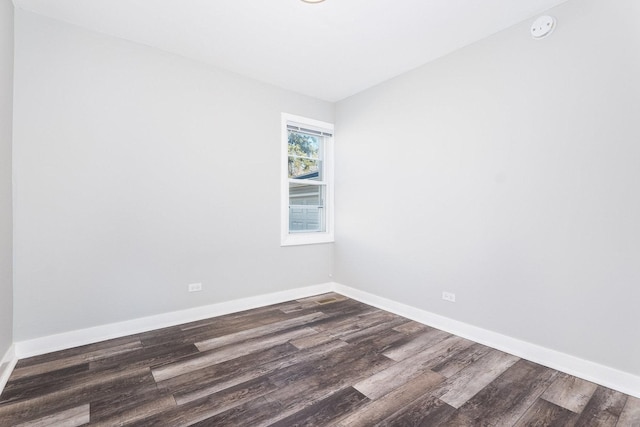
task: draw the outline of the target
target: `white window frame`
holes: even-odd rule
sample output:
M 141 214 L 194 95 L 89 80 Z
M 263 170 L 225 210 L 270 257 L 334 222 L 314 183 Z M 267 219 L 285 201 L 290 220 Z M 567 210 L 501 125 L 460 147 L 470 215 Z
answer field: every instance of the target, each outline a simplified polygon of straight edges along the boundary
M 288 176 L 288 132 L 287 125 L 289 124 L 309 129 L 323 131 L 334 134 L 334 124 L 287 113 L 282 113 L 281 122 L 281 246 L 288 246 L 327 243 L 334 242 L 334 167 L 333 162 L 334 158 L 334 136 L 325 137 L 322 177 L 325 187 L 325 232 L 300 232 L 290 233 L 289 228 L 289 186 L 290 180 Z

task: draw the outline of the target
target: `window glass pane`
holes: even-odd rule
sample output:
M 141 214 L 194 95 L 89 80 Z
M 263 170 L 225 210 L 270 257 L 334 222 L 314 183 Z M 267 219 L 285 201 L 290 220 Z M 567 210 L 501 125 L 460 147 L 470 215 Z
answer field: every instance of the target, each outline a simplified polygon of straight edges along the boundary
M 306 185 L 293 182 L 289 184 L 289 230 L 291 233 L 302 232 L 322 232 L 326 231 L 325 222 L 325 210 L 324 205 L 325 185 Z
M 303 179 L 322 180 L 322 148 L 323 138 L 319 136 L 288 130 L 288 175 L 290 179 Z

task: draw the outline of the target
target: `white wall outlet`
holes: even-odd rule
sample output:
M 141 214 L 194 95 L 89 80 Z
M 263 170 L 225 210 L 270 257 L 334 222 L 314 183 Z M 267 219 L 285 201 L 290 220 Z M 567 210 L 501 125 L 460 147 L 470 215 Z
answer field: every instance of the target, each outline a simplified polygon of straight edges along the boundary
M 197 292 L 202 290 L 202 283 L 193 283 L 188 285 L 188 292 Z
M 442 294 L 442 299 L 446 301 L 453 302 L 457 301 L 454 293 L 446 292 L 443 291 Z

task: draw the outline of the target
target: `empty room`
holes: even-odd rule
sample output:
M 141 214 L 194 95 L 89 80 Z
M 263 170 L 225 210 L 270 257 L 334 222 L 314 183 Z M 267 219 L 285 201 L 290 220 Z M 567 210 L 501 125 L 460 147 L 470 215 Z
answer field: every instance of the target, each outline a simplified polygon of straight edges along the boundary
M 640 3 L 636 0 L 32 0 L 0 0 L 0 426 L 589 426 L 640 427 L 640 107 Z

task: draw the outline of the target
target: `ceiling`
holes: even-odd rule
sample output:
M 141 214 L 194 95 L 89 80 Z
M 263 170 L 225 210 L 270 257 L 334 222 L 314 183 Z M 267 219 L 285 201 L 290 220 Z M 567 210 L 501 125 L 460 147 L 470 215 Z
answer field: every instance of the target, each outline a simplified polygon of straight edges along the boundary
M 290 90 L 328 101 L 340 100 L 529 18 L 568 0 L 328 0 L 318 4 L 308 4 L 298 0 L 14 0 L 16 7 L 110 35 L 155 47 Z

